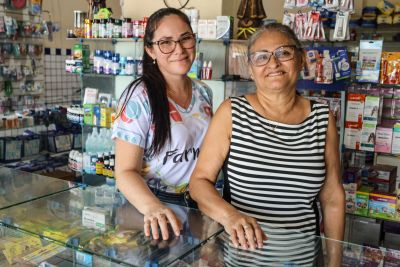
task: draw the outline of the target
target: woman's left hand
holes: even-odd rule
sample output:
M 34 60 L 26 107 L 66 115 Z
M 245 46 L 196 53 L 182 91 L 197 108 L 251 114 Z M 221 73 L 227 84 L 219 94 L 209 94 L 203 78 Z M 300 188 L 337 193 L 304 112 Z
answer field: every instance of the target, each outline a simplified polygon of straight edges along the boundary
M 267 240 L 267 237 L 255 219 L 240 212 L 236 211 L 229 216 L 228 216 L 223 224 L 226 232 L 230 235 L 232 243 L 236 247 L 240 246 L 245 249 L 252 248 L 250 249 L 262 248 L 263 244 L 263 241 Z

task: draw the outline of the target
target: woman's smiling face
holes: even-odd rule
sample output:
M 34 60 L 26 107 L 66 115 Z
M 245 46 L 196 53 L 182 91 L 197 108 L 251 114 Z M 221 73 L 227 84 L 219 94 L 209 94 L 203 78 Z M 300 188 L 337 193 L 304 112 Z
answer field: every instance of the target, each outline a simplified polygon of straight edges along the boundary
M 283 33 L 276 31 L 267 31 L 262 33 L 252 46 L 250 50 L 251 54 L 259 52 L 275 52 L 270 57 L 266 64 L 261 66 L 257 66 L 253 63 L 250 63 L 250 72 L 256 84 L 258 89 L 270 91 L 283 90 L 295 90 L 296 85 L 302 66 L 302 58 L 299 51 L 294 42 Z M 286 60 L 279 60 L 280 55 Z M 293 57 L 289 56 L 292 52 Z
M 191 48 L 185 48 L 178 42 L 172 52 L 168 53 L 163 53 L 158 45 L 154 44 L 150 47 L 145 48 L 147 52 L 154 60 L 155 58 L 161 72 L 165 74 L 167 73 L 171 75 L 185 75 L 189 70 L 195 57 L 195 46 Z M 178 15 L 168 15 L 161 19 L 157 25 L 153 38 L 153 42 L 170 40 L 175 41 L 181 40 L 187 38 L 194 38 L 190 25 L 187 25 Z

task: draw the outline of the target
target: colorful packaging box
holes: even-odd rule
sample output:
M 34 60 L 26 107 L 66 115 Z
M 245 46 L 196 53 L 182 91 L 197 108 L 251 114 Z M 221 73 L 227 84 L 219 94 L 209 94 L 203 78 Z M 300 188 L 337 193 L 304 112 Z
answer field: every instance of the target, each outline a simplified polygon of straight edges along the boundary
M 378 127 L 377 128 L 376 132 L 375 147 L 375 152 L 390 153 L 392 149 L 392 136 L 393 132 L 392 128 Z
M 385 194 L 371 193 L 369 196 L 369 216 L 375 218 L 380 218 L 384 219 L 395 220 L 396 218 L 396 196 L 394 195 Z
M 376 124 L 372 123 L 363 123 L 362 129 L 361 131 L 361 135 L 360 144 L 361 142 L 360 150 L 373 152 L 375 148 L 375 140 L 376 128 Z
M 94 104 L 85 104 L 83 105 L 84 115 L 84 124 L 87 125 L 93 125 L 94 111 Z
M 75 44 L 73 48 L 73 58 L 75 61 L 76 62 L 80 60 L 82 61 L 82 71 L 85 72 L 90 72 L 90 49 L 89 45 L 79 44 Z
M 358 191 L 356 193 L 356 203 L 355 212 L 353 213 L 364 216 L 368 216 L 368 210 L 369 198 L 369 194 L 368 192 Z

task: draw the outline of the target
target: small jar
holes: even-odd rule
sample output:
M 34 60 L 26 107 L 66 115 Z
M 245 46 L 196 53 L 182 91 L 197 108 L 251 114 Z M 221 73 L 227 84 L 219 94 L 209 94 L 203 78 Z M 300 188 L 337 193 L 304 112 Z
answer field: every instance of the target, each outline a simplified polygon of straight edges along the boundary
M 111 74 L 115 75 L 119 75 L 120 73 L 120 65 L 117 57 L 115 56 L 113 56 L 112 59 L 112 66 L 111 64 L 112 69 Z
M 125 67 L 125 75 L 134 75 L 134 61 L 133 57 L 127 57 L 127 61 Z
M 138 20 L 134 20 L 132 24 L 133 37 L 138 38 L 140 37 L 140 21 Z
M 92 38 L 92 20 L 88 19 L 85 19 L 84 28 L 84 34 L 85 38 L 89 39 Z
M 144 37 L 144 35 L 145 30 L 144 23 L 143 21 L 139 21 L 139 36 L 137 37 L 142 38 Z
M 114 24 L 114 20 L 113 18 L 109 18 L 107 21 L 106 26 L 106 38 L 113 38 Z
M 94 19 L 92 25 L 92 38 L 99 38 L 99 27 L 100 21 L 98 19 Z
M 105 19 L 100 19 L 99 24 L 99 38 L 106 38 L 107 34 L 106 21 Z
M 122 25 L 122 38 L 131 38 L 133 37 L 132 32 L 132 22 L 130 18 L 124 18 Z
M 144 17 L 142 23 L 143 37 L 145 32 L 147 25 L 148 21 L 148 17 Z
M 113 34 L 113 38 L 122 38 L 122 21 L 119 19 L 115 19 L 114 22 Z

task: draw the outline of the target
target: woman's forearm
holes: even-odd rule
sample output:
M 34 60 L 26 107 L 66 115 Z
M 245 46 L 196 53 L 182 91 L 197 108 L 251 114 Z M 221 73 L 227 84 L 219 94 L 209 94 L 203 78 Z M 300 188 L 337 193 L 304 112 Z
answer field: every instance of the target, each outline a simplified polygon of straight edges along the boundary
M 215 188 L 213 183 L 205 179 L 197 179 L 190 182 L 190 194 L 192 198 L 196 201 L 200 209 L 208 216 L 219 223 L 225 225 L 228 220 L 232 214 L 237 213 L 237 210 L 230 204 L 223 199 Z
M 140 175 L 133 171 L 122 171 L 116 173 L 116 180 L 118 189 L 121 191 L 131 204 L 137 208 L 140 213 L 145 214 L 148 208 L 154 205 L 159 205 L 160 203 L 159 199 L 153 194 L 145 183 L 143 179 Z
M 327 249 L 328 257 L 331 262 L 337 262 L 331 266 L 340 266 L 342 255 L 342 243 L 344 236 L 345 215 L 344 210 L 345 202 L 336 200 L 331 203 L 327 203 L 323 209 L 323 215 L 324 229 L 325 235 L 328 239 L 326 241 L 326 245 Z

